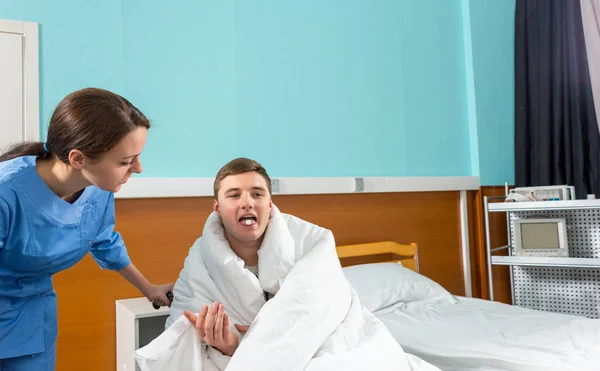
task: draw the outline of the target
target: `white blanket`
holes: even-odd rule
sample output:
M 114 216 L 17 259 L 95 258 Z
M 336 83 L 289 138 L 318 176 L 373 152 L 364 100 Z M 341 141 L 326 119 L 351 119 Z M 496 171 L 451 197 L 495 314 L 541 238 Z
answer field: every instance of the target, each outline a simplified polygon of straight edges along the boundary
M 214 212 L 208 219 L 201 238 L 192 246 L 174 290 L 174 298 L 166 331 L 148 345 L 136 351 L 136 359 L 142 371 L 213 370 L 278 371 L 287 370 L 369 370 L 426 371 L 438 369 L 411 355 L 405 353 L 380 321 L 371 313 L 362 307 L 356 294 L 344 277 L 336 252 L 332 232 L 281 212 L 275 207 L 259 253 L 259 278 L 243 267 L 244 263 L 229 247 L 219 218 Z M 198 340 L 194 329 L 182 314 L 184 309 L 196 312 L 215 301 L 222 303 L 231 323 L 231 330 L 240 335 L 232 324 L 251 325 L 231 358 Z M 275 295 L 271 300 L 265 301 L 264 291 Z
M 413 307 L 399 308 L 392 312 L 377 315 L 404 348 L 446 371 L 596 371 L 600 370 L 600 320 L 562 314 L 541 311 L 474 298 L 457 297 L 458 303 L 437 302 Z

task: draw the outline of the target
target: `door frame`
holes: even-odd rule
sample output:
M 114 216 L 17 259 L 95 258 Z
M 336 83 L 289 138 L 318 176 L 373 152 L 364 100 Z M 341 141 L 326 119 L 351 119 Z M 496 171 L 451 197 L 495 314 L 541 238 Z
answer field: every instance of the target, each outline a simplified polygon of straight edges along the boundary
M 7 20 L 0 19 L 0 32 L 21 35 L 23 39 L 23 113 L 24 137 L 26 141 L 40 141 L 40 116 L 39 73 L 39 46 L 38 23 L 30 22 Z

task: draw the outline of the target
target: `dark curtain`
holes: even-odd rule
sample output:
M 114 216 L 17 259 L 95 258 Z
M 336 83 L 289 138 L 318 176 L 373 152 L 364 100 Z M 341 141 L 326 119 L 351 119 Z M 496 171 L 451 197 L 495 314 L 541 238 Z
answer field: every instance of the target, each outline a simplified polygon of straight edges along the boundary
M 587 194 L 596 194 L 600 199 L 600 134 L 596 117 L 590 80 L 580 5 L 579 1 L 565 0 L 517 0 L 515 23 L 515 173 L 516 186 L 574 185 L 577 198 L 586 198 Z

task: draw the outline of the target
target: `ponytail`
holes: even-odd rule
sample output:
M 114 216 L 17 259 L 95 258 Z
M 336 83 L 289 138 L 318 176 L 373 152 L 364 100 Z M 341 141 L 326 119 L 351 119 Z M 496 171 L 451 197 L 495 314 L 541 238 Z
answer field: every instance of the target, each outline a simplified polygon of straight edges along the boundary
M 17 144 L 11 147 L 5 152 L 0 155 L 0 162 L 7 161 L 18 157 L 27 156 L 36 156 L 42 159 L 47 159 L 51 157 L 50 153 L 46 151 L 45 147 L 43 142 L 25 142 L 23 143 Z

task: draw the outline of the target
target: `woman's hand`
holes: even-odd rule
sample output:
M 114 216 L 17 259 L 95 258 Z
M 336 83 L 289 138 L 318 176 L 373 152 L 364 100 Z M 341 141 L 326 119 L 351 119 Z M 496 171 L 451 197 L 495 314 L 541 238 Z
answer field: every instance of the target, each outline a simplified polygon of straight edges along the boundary
M 170 306 L 170 301 L 167 297 L 167 293 L 173 290 L 174 284 L 158 285 L 150 284 L 148 281 L 132 262 L 128 266 L 118 271 L 126 280 L 132 284 L 150 301 L 161 306 Z
M 166 306 L 170 307 L 171 303 L 168 297 L 167 298 L 167 293 L 172 292 L 174 284 L 167 284 L 163 285 L 151 285 L 147 295 L 148 300 L 157 304 L 161 306 Z
M 218 350 L 225 355 L 232 356 L 237 348 L 239 342 L 237 337 L 230 329 L 230 322 L 222 304 L 215 302 L 210 308 L 206 305 L 204 305 L 198 316 L 189 311 L 185 310 L 184 314 L 189 321 L 195 328 L 200 339 L 209 345 Z M 243 326 L 235 324 L 236 329 L 242 333 L 244 333 L 248 330 L 249 326 Z

